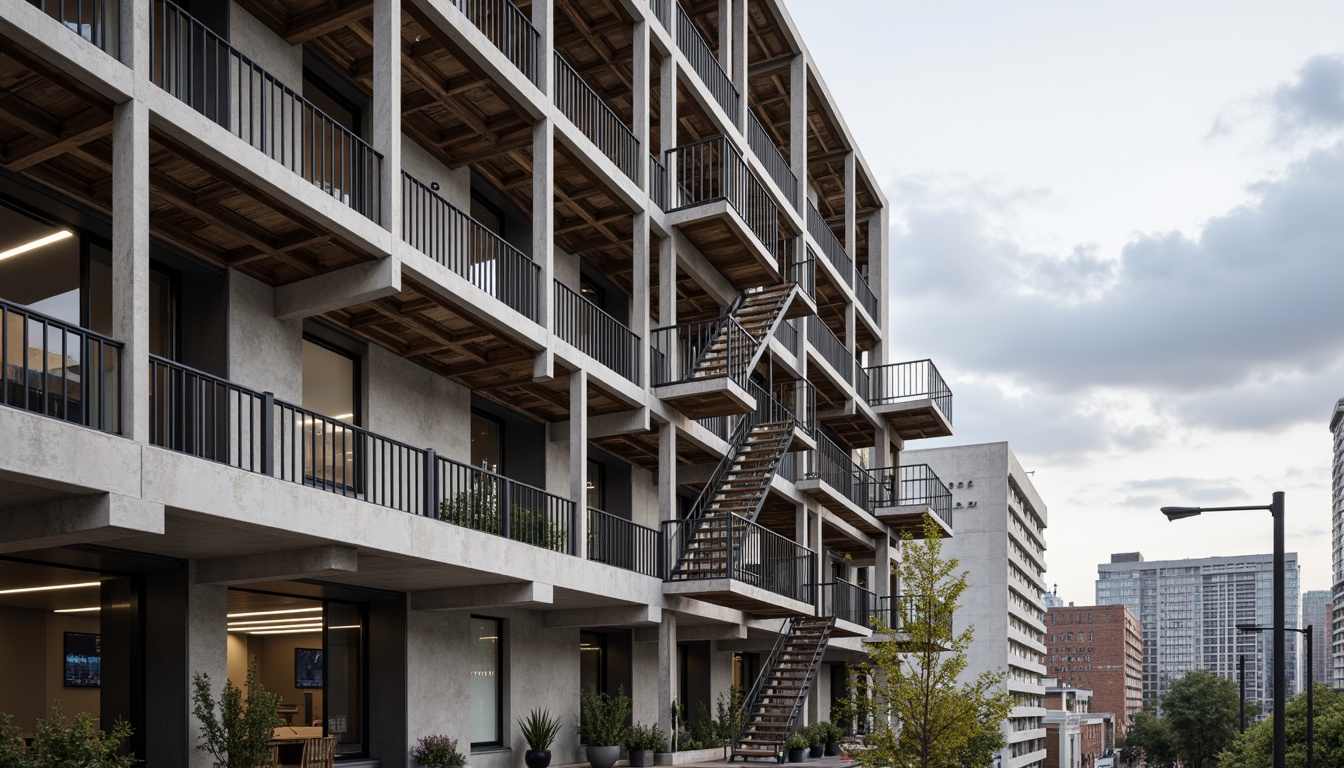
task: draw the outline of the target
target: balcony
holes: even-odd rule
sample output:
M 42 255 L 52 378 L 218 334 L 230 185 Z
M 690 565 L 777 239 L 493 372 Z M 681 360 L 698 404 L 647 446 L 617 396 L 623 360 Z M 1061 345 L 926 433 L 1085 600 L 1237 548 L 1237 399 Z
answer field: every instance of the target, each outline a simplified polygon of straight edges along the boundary
M 783 193 L 792 206 L 796 209 L 798 202 L 798 185 L 797 180 L 789 164 L 753 112 L 749 110 L 747 116 L 747 137 L 751 150 Z
M 509 0 L 452 0 L 453 4 L 534 84 L 541 86 L 539 67 L 540 35 L 529 17 Z
M 854 357 L 845 345 L 820 318 L 814 317 L 807 320 L 807 340 L 825 362 L 829 365 L 834 373 L 830 376 L 837 384 L 841 382 L 852 385 L 855 366 Z
M 651 375 L 653 387 L 659 388 L 658 396 L 675 406 L 689 417 L 697 419 L 746 413 L 756 407 L 749 393 L 750 363 L 759 343 L 730 315 L 651 330 Z
M 853 461 L 850 451 L 838 445 L 824 434 L 817 433 L 816 437 L 817 449 L 799 455 L 796 471 L 798 489 L 814 497 L 847 523 L 868 534 L 878 534 L 880 530 L 871 514 L 873 506 L 871 496 L 875 483 L 869 472 Z
M 868 471 L 874 485 L 869 492 L 875 514 L 896 533 L 910 532 L 915 538 L 924 538 L 923 515 L 927 513 L 933 516 L 940 529 L 940 536 L 944 539 L 953 535 L 952 494 L 927 464 L 872 469 Z
M 669 9 L 669 4 L 674 0 L 649 0 L 649 5 L 655 17 L 664 29 L 668 29 L 670 16 Z
M 951 436 L 952 432 L 952 393 L 931 360 L 922 360 L 867 368 L 870 380 L 865 397 L 877 415 L 884 417 L 895 429 L 902 440 Z
M 80 327 L 0 299 L 0 360 L 3 364 L 3 381 L 0 387 L 0 405 L 21 409 L 118 435 L 122 426 L 120 416 L 122 343 Z
M 640 525 L 607 512 L 589 507 L 587 511 L 587 559 L 648 576 L 661 578 L 662 534 L 659 530 Z
M 673 207 L 668 213 L 670 223 L 680 229 L 717 269 L 739 290 L 778 282 L 779 266 L 775 261 L 777 242 L 780 237 L 780 218 L 778 206 L 759 177 L 744 161 L 738 150 L 723 136 L 716 136 L 672 149 L 666 153 L 666 166 L 671 176 Z
M 659 160 L 656 154 L 650 154 L 649 161 L 648 191 L 651 199 L 660 210 L 666 212 L 669 206 L 668 196 L 669 192 L 669 183 L 667 169 Z
M 581 351 L 632 382 L 639 384 L 641 340 L 638 335 L 580 294 L 559 281 L 555 279 L 555 334 Z
M 489 295 L 536 322 L 540 322 L 539 289 L 541 269 L 533 260 L 403 170 L 403 208 L 402 237 L 406 243 L 449 269 Z
M 682 568 L 681 559 L 706 518 L 663 522 L 662 528 L 666 570 L 664 593 L 683 595 L 762 616 L 810 615 L 814 612 L 816 553 L 777 533 L 731 513 L 723 543 L 711 552 L 701 549 L 694 568 Z
M 855 272 L 854 288 L 858 303 L 864 310 L 875 325 L 880 323 L 880 309 L 878 299 L 870 287 L 866 277 L 860 272 Z
M 727 115 L 730 121 L 736 122 L 740 103 L 740 96 L 731 79 L 721 66 L 708 44 L 700 34 L 689 15 L 677 1 L 677 27 L 676 31 L 677 45 L 685 55 L 702 82 Z
M 876 626 L 875 621 L 890 626 L 890 598 L 881 598 L 869 590 L 841 579 L 820 584 L 820 611 L 822 616 L 834 616 L 838 621 L 832 633 L 836 636 L 867 636 Z M 859 628 L 870 631 L 864 633 Z
M 559 53 L 555 53 L 554 103 L 571 122 L 623 173 L 633 181 L 638 181 L 639 142 L 629 128 Z
M 807 206 L 807 230 L 822 249 L 823 254 L 836 270 L 844 284 L 853 285 L 853 262 L 841 241 L 837 238 L 829 225 L 810 199 Z
M 83 38 L 114 57 L 119 56 L 119 44 L 117 32 L 119 25 L 119 0 L 27 0 L 31 4 L 77 35 Z

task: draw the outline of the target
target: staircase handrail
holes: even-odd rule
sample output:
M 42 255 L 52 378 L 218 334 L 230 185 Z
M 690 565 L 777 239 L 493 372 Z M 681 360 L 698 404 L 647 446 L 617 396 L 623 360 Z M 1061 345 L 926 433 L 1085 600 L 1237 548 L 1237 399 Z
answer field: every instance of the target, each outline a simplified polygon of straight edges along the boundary
M 756 707 L 756 702 L 764 687 L 766 678 L 786 646 L 792 627 L 792 618 L 786 617 L 782 624 L 780 633 L 770 654 L 761 666 L 751 689 L 744 697 L 742 707 L 739 713 L 739 719 L 740 727 L 736 744 L 740 744 L 750 726 L 750 718 Z
M 757 345 L 756 350 L 745 369 L 749 373 L 754 370 L 769 347 L 768 340 L 774 336 L 779 325 L 784 322 L 786 311 L 780 311 L 776 315 L 771 325 L 764 331 L 759 339 L 752 337 Z M 791 283 L 792 287 L 787 294 L 783 304 L 785 308 L 796 298 L 801 289 L 797 283 Z
M 796 732 L 801 708 L 808 696 L 816 675 L 816 669 L 821 657 L 825 652 L 827 644 L 826 640 L 830 635 L 835 625 L 836 618 L 832 614 L 827 621 L 826 628 L 823 633 L 823 641 L 818 643 L 808 667 L 808 672 L 805 682 L 798 696 L 796 697 L 790 719 L 794 727 L 787 736 L 790 737 Z

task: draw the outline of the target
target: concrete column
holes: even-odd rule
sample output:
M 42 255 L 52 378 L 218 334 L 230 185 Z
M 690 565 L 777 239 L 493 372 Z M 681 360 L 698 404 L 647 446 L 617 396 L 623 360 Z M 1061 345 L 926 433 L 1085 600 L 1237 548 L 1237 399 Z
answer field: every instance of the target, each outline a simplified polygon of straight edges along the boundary
M 227 587 L 195 584 L 195 564 L 189 567 L 187 611 L 187 666 L 189 675 L 204 674 L 209 677 L 213 696 L 218 697 L 227 679 Z M 213 764 L 208 754 L 190 748 L 188 765 L 192 768 L 212 768 Z M 198 744 L 200 735 L 200 724 L 193 716 L 188 719 L 188 734 L 190 745 Z
M 665 153 L 678 145 L 677 126 L 677 91 L 678 85 L 676 53 L 670 53 L 663 57 L 660 73 L 660 160 L 665 161 Z M 671 22 L 675 24 L 677 14 L 673 14 Z
M 632 277 L 633 289 L 631 313 L 631 328 L 640 341 L 637 352 L 639 357 L 638 373 L 639 381 L 647 386 L 650 382 L 650 362 L 649 345 L 651 341 L 650 332 L 651 296 L 650 283 L 651 261 L 653 257 L 651 246 L 650 215 L 645 209 L 635 214 L 633 218 L 633 273 Z M 647 162 L 642 165 L 647 169 Z
M 891 596 L 890 581 L 892 543 L 889 536 L 884 532 L 878 539 L 875 556 L 875 565 L 872 579 L 870 583 L 870 589 L 880 598 Z
M 637 179 L 643 190 L 648 191 L 649 175 L 648 171 L 649 163 L 643 158 L 644 153 L 652 153 L 657 148 L 651 148 L 649 141 L 651 89 L 650 76 L 650 35 L 649 22 L 641 17 L 634 25 L 632 60 L 633 65 L 632 78 L 632 99 L 633 131 L 640 150 L 636 165 L 637 169 Z
M 847 254 L 854 258 L 856 247 L 856 153 L 850 150 L 845 157 L 844 169 L 845 177 L 844 183 L 845 191 L 844 216 L 844 236 L 843 240 Z M 854 279 L 851 274 L 851 286 Z
M 676 469 L 677 464 L 676 451 L 676 428 L 671 422 L 660 425 L 659 440 L 659 467 L 657 481 L 659 516 L 660 521 L 664 522 L 678 520 L 677 498 L 676 493 L 677 486 Z M 668 614 L 664 613 L 665 621 Z
M 856 325 L 857 321 L 856 312 L 857 312 L 856 303 L 850 302 L 845 305 L 845 324 L 844 333 L 841 340 L 843 341 L 847 349 L 854 353 L 857 361 L 858 358 L 856 347 Z
M 746 0 L 738 0 L 732 2 L 731 25 L 720 23 L 721 30 L 726 26 L 730 26 L 732 41 L 731 53 L 732 67 L 730 71 L 733 83 L 740 96 L 738 114 L 730 116 L 742 132 L 746 132 L 746 115 L 749 108 L 747 84 L 748 70 L 748 49 L 747 45 L 748 23 L 747 11 L 748 7 Z
M 659 241 L 659 307 L 658 322 L 661 327 L 669 327 L 677 324 L 676 284 L 677 272 L 677 263 L 673 235 L 670 233 Z M 668 375 L 668 379 L 674 381 L 680 376 L 678 355 L 673 340 L 669 337 L 661 339 L 665 348 L 661 350 L 665 356 L 664 362 Z
M 893 291 L 893 274 L 888 265 L 889 231 L 889 213 L 884 207 L 874 215 L 869 226 L 869 281 L 879 300 L 879 318 L 874 318 L 878 323 L 883 339 L 887 339 L 892 332 L 891 323 L 891 306 Z M 886 360 L 886 352 L 887 346 L 884 341 L 879 341 L 873 350 L 873 365 L 899 361 Z
M 136 80 L 147 84 L 150 73 L 150 10 L 149 3 L 126 2 L 120 4 L 117 22 L 118 32 L 119 55 L 121 62 L 134 70 Z
M 555 15 L 554 0 L 532 0 L 532 23 L 540 35 L 537 66 L 539 83 L 538 87 L 546 97 L 545 102 L 548 104 L 552 103 L 551 94 L 553 88 L 554 48 L 554 19 Z
M 718 43 L 717 58 L 722 68 L 731 75 L 733 71 L 733 46 L 734 38 L 731 27 L 731 22 L 734 0 L 718 0 Z
M 373 64 L 374 80 L 372 128 L 373 148 L 383 155 L 380 173 L 381 202 L 380 211 L 383 226 L 398 235 L 394 241 L 400 238 L 402 191 L 400 174 L 401 166 L 401 65 L 402 23 L 401 0 L 373 0 Z
M 575 502 L 578 510 L 575 523 L 576 548 L 575 555 L 580 558 L 586 558 L 587 538 L 587 462 L 588 430 L 587 403 L 588 378 L 586 369 L 580 368 L 572 372 L 570 378 L 569 478 L 570 482 L 570 496 Z
M 550 118 L 543 118 L 534 125 L 533 146 L 533 205 L 532 216 L 533 238 L 533 258 L 541 267 L 540 303 L 541 323 L 548 329 L 554 328 L 553 307 L 555 269 L 553 241 L 554 215 L 554 150 L 553 146 L 554 124 Z
M 119 404 L 122 433 L 138 442 L 148 441 L 149 377 L 148 373 L 149 329 L 149 123 L 147 107 L 139 100 L 115 105 L 113 115 L 113 161 L 112 336 L 125 344 L 120 364 L 122 388 Z
M 663 611 L 662 620 L 658 628 L 658 725 L 670 736 L 675 736 L 672 724 L 672 702 L 678 698 L 677 631 L 677 615 L 670 611 Z
M 808 510 L 805 502 L 797 502 L 795 508 L 795 542 L 803 546 L 810 546 L 808 535 Z
M 790 129 L 789 136 L 791 169 L 798 181 L 800 203 L 803 207 L 802 211 L 805 221 L 806 217 L 805 202 L 808 198 L 807 161 L 807 101 L 808 97 L 807 84 L 808 70 L 806 56 L 800 53 L 794 57 L 790 64 Z

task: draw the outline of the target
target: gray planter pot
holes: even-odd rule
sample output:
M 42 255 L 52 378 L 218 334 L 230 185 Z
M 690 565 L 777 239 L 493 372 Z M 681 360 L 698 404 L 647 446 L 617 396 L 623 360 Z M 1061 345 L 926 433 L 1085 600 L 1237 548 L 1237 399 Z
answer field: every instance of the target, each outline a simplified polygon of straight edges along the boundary
M 650 768 L 654 763 L 654 754 L 653 750 L 639 749 L 629 751 L 629 765 L 633 768 Z
M 621 748 L 618 746 L 604 746 L 598 747 L 589 745 L 587 748 L 587 758 L 591 768 L 613 768 L 619 757 Z

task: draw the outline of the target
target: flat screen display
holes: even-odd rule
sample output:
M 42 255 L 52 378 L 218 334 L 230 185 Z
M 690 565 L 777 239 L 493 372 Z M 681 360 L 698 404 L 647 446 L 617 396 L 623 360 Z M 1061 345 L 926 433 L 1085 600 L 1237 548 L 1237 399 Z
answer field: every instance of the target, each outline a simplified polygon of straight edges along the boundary
M 100 683 L 101 659 L 100 635 L 88 633 L 64 632 L 64 687 L 98 687 Z
M 319 649 L 295 648 L 295 689 L 314 688 L 319 689 L 323 687 L 323 651 Z

